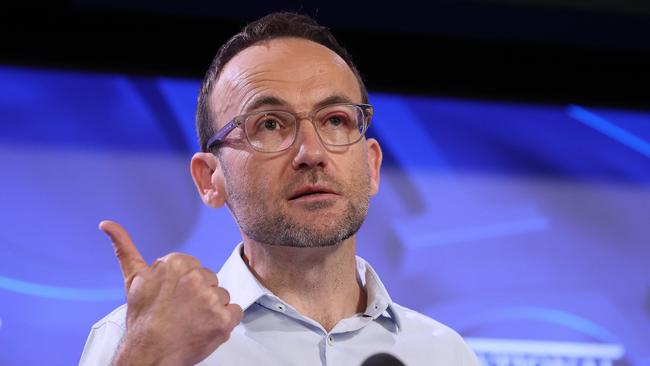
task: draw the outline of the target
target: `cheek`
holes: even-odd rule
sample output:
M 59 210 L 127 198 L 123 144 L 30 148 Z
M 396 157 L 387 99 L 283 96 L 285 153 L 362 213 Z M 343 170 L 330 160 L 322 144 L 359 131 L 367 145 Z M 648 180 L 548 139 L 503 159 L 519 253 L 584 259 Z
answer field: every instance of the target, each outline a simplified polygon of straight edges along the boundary
M 337 173 L 334 173 L 338 181 L 348 187 L 348 195 L 356 196 L 369 190 L 369 169 L 366 154 L 363 149 L 356 149 L 347 151 L 337 159 L 333 159 L 333 164 Z
M 351 162 L 348 164 L 352 167 L 351 169 L 354 173 L 359 175 L 363 174 L 367 174 L 368 170 L 368 153 L 366 147 L 360 143 L 354 144 L 355 149 L 350 152 L 351 158 Z
M 222 159 L 222 163 L 226 187 L 226 190 L 232 193 L 228 196 L 236 196 L 239 201 L 243 198 L 241 193 L 246 192 L 246 190 L 250 184 L 251 178 L 247 170 L 249 166 L 248 162 L 249 158 L 245 152 L 238 150 L 227 149 L 229 150 L 223 152 Z
M 268 200 L 276 196 L 272 193 L 278 190 L 280 168 L 275 167 L 268 162 L 255 160 L 252 153 L 238 151 L 231 159 L 231 167 L 235 167 L 236 171 L 230 171 L 228 181 L 231 191 L 240 193 L 237 198 L 240 200 L 253 203 L 262 199 Z
M 353 178 L 362 186 L 363 191 L 370 190 L 370 168 L 367 155 L 367 151 L 365 149 L 361 149 L 357 157 L 355 166 L 354 170 L 356 177 Z

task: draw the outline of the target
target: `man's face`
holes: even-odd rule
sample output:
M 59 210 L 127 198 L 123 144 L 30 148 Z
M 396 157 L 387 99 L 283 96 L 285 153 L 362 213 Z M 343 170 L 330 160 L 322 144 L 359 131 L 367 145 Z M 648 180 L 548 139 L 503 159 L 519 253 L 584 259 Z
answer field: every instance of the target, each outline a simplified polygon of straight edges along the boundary
M 220 152 L 219 160 L 225 182 L 225 199 L 243 234 L 249 238 L 264 244 L 305 247 L 334 245 L 351 236 L 358 230 L 367 214 L 369 196 L 377 192 L 381 152 L 375 140 L 362 140 L 348 147 L 325 147 L 308 119 L 300 119 L 296 141 L 289 149 L 278 153 L 262 153 L 254 150 L 247 144 L 244 131 L 240 127 L 230 134 Z M 295 38 L 281 38 L 257 44 L 242 51 L 226 64 L 210 97 L 214 120 L 219 128 L 237 115 L 271 109 L 302 113 L 311 111 L 327 100 L 360 103 L 362 97 L 357 79 L 344 61 L 332 51 L 314 42 Z

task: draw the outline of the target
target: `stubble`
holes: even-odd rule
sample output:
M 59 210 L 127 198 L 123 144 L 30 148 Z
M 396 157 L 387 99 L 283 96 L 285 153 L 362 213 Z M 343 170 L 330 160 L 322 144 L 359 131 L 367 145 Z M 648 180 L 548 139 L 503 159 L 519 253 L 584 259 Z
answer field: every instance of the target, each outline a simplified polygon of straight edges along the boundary
M 271 194 L 271 187 L 240 180 L 222 163 L 228 198 L 226 202 L 242 232 L 253 240 L 263 244 L 294 247 L 324 247 L 336 245 L 355 234 L 360 228 L 367 216 L 369 203 L 369 173 L 366 168 L 358 177 L 353 177 L 347 186 L 335 181 L 317 168 L 299 171 L 293 179 L 282 192 L 288 192 L 304 184 L 325 184 L 336 189 L 346 201 L 344 209 L 337 210 L 333 207 L 337 203 L 328 201 L 321 201 L 300 205 L 306 211 L 304 216 L 292 218 L 287 211 L 287 206 L 275 201 Z M 315 218 L 311 220 L 305 220 L 307 216 Z M 278 199 L 286 199 L 286 194 Z

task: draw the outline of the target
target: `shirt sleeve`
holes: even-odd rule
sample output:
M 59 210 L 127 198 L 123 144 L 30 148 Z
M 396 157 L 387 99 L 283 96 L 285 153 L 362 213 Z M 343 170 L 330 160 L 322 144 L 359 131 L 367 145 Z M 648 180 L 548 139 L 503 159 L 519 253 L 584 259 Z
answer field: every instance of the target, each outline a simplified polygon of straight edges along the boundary
M 465 342 L 463 342 L 465 346 L 465 351 L 463 356 L 462 365 L 465 366 L 480 366 L 481 364 L 476 355 L 471 349 Z
M 84 347 L 79 364 L 79 366 L 107 366 L 111 365 L 114 356 L 119 346 L 125 330 L 119 325 L 110 321 L 105 321 L 97 324 L 92 327 Z

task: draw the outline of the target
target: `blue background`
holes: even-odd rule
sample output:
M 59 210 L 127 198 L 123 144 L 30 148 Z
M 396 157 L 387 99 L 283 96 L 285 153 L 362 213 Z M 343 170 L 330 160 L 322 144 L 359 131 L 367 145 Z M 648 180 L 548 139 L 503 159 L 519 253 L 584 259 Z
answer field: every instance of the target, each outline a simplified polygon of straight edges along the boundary
M 650 234 L 648 208 L 650 204 L 650 112 L 579 105 L 538 104 L 370 93 L 376 114 L 368 135 L 379 139 L 385 154 L 380 193 L 371 203 L 370 214 L 359 235 L 359 253 L 373 264 L 395 300 L 448 324 L 470 339 L 507 339 L 617 344 L 625 350 L 620 365 L 650 366 Z M 189 159 L 197 147 L 193 122 L 199 80 L 7 67 L 0 67 L 0 259 L 0 365 L 76 365 L 91 325 L 124 301 L 121 276 L 109 242 L 97 228 L 97 222 L 108 217 L 125 225 L 149 262 L 171 251 L 183 251 L 198 257 L 216 271 L 240 239 L 236 226 L 226 210 L 210 210 L 200 203 L 189 173 Z

